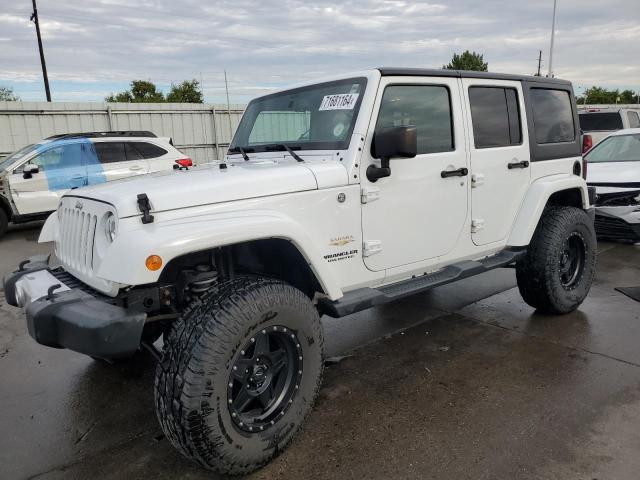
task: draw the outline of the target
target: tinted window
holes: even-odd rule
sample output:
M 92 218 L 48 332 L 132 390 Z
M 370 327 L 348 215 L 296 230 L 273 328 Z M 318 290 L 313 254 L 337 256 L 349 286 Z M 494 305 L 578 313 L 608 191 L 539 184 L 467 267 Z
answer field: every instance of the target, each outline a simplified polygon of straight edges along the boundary
M 473 126 L 474 142 L 476 148 L 496 147 L 513 145 L 521 143 L 521 131 L 517 93 L 514 89 L 495 87 L 470 87 L 469 94 Z
M 398 85 L 385 88 L 376 127 L 377 130 L 398 126 L 415 126 L 417 131 L 417 154 L 450 151 L 454 149 L 452 122 L 449 93 L 448 88 L 441 86 L 420 86 Z
M 536 143 L 541 144 L 571 142 L 575 142 L 575 133 L 571 100 L 568 91 L 560 90 L 536 88 L 532 88 L 530 92 L 532 104 Z
M 50 171 L 58 169 L 80 167 L 82 166 L 82 145 L 79 143 L 54 147 L 48 149 L 34 157 L 29 163 L 38 165 L 41 171 Z
M 166 154 L 167 152 L 166 150 L 160 147 L 150 143 L 144 142 L 133 142 L 133 145 L 138 152 L 146 159 L 159 157 Z
M 579 115 L 580 128 L 584 131 L 599 131 L 618 130 L 623 128 L 622 119 L 620 113 L 616 112 L 603 112 L 601 113 L 583 113 Z
M 634 112 L 630 111 L 628 112 L 627 112 L 629 123 L 629 128 L 636 128 L 640 127 L 640 118 L 637 112 Z
M 594 147 L 585 157 L 589 163 L 608 162 L 640 161 L 640 134 L 629 135 L 611 136 L 607 138 Z
M 96 142 L 94 145 L 99 161 L 104 164 L 117 162 L 126 161 L 126 157 L 124 147 L 124 143 L 120 142 Z
M 141 153 L 134 147 L 132 143 L 126 142 L 125 143 L 125 148 L 126 158 L 128 161 L 144 159 Z

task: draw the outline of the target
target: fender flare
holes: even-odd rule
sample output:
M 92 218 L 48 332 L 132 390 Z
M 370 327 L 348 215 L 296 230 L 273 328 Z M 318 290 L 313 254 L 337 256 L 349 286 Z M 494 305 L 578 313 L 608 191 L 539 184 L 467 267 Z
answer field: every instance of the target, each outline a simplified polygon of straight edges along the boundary
M 528 246 L 532 237 L 550 197 L 555 193 L 566 190 L 579 188 L 582 201 L 582 208 L 586 210 L 590 207 L 587 183 L 582 178 L 572 174 L 558 174 L 541 178 L 533 182 L 530 186 L 524 198 L 507 242 L 508 246 Z
M 154 254 L 162 258 L 164 268 L 172 259 L 186 254 L 249 241 L 272 238 L 277 238 L 290 241 L 305 258 L 323 290 L 332 299 L 337 299 L 343 296 L 342 291 L 315 244 L 306 231 L 297 223 L 289 217 L 274 211 L 247 211 L 205 215 L 183 219 L 161 222 L 156 222 L 120 232 L 114 241 L 104 253 L 96 273 L 98 277 L 125 285 L 139 285 L 157 282 L 163 269 L 151 271 L 145 267 L 145 261 L 148 256 Z

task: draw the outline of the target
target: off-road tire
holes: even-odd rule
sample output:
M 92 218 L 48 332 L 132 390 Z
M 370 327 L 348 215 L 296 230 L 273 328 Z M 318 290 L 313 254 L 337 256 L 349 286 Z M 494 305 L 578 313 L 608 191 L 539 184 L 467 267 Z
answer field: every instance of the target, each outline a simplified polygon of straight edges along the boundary
M 8 217 L 6 212 L 0 207 L 0 239 L 4 236 L 7 231 L 8 227 Z
M 549 207 L 544 212 L 534 234 L 525 256 L 516 262 L 516 273 L 518 288 L 525 302 L 542 313 L 553 314 L 564 314 L 575 310 L 585 299 L 590 289 L 595 271 L 597 252 L 597 243 L 592 219 L 584 210 L 574 207 Z M 565 241 L 572 236 L 580 240 L 584 247 L 584 266 L 574 285 L 568 287 L 562 286 L 560 259 Z
M 169 441 L 187 457 L 216 472 L 232 475 L 246 474 L 261 467 L 286 448 L 310 412 L 320 387 L 323 367 L 322 355 L 323 337 L 318 313 L 309 298 L 300 291 L 278 280 L 243 276 L 221 283 L 188 306 L 165 340 L 162 361 L 157 365 L 155 383 L 155 407 L 160 424 Z M 244 352 L 240 348 L 265 329 L 286 327 L 296 333 L 304 362 L 303 372 L 299 378 L 299 385 L 287 409 L 275 424 L 261 432 L 249 433 L 241 431 L 231 416 L 227 389 L 234 359 Z

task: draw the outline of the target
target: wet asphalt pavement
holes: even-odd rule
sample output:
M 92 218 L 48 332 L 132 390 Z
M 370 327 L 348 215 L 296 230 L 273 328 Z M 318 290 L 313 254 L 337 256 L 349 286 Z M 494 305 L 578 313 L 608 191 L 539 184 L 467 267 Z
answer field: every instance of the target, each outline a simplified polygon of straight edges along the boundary
M 560 317 L 538 315 L 519 299 L 513 270 L 501 269 L 389 305 L 337 320 L 323 317 L 328 357 L 347 357 L 328 365 L 320 397 L 304 430 L 288 450 L 251 478 L 266 479 L 418 478 L 423 479 L 638 479 L 640 466 L 640 304 L 616 291 L 615 287 L 640 285 L 640 246 L 600 244 L 598 272 L 590 295 L 579 311 Z M 28 336 L 22 312 L 6 305 L 0 294 L 0 479 L 119 478 L 217 478 L 181 457 L 161 435 L 152 404 L 154 361 L 143 354 L 124 365 L 109 366 L 72 352 L 41 347 Z M 38 228 L 13 229 L 0 243 L 0 276 L 8 273 L 24 257 L 48 251 L 48 246 L 36 244 Z

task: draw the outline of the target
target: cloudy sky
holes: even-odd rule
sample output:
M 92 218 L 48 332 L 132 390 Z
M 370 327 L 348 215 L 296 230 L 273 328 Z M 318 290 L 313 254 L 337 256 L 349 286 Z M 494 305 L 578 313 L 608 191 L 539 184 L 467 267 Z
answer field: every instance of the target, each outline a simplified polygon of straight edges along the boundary
M 553 0 L 435 0 L 429 3 L 392 0 L 299 1 L 295 0 L 37 0 L 53 100 L 101 100 L 109 93 L 125 89 L 131 79 L 149 79 L 166 91 L 172 82 L 195 78 L 202 81 L 207 101 L 224 101 L 224 69 L 228 75 L 232 103 L 243 103 L 269 90 L 319 76 L 380 66 L 417 66 L 438 68 L 449 61 L 453 53 L 469 49 L 483 53 L 491 71 L 532 74 L 536 70 L 538 50 L 543 50 L 543 71 L 547 66 Z M 640 90 L 640 0 L 558 0 L 558 7 L 554 69 L 556 76 L 572 80 L 578 91 L 591 84 Z M 30 21 L 31 0 L 0 0 L 0 86 L 12 86 L 23 100 L 44 100 L 35 29 Z

